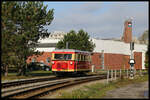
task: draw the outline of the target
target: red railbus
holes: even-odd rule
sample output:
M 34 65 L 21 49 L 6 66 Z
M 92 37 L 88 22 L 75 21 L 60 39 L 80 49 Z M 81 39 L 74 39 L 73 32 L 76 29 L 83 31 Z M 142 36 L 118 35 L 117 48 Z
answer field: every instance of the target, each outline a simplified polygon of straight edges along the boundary
M 70 73 L 82 73 L 91 71 L 91 54 L 90 52 L 77 50 L 71 49 L 56 49 L 58 50 L 54 50 L 52 53 L 52 72 L 55 74 L 60 75 Z

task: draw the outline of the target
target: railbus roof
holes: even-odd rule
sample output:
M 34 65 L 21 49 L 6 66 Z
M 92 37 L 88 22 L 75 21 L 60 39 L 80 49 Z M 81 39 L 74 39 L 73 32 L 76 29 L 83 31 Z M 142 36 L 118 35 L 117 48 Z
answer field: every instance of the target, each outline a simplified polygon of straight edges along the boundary
M 84 51 L 72 49 L 56 49 L 51 52 L 70 52 L 83 53 L 92 53 L 88 51 Z

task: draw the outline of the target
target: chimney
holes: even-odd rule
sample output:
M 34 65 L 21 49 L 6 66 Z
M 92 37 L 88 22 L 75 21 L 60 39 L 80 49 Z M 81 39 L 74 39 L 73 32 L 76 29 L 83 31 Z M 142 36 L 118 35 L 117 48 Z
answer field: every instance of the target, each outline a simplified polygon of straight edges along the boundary
M 124 27 L 123 40 L 125 43 L 130 43 L 132 40 L 132 20 L 130 19 L 126 20 L 124 23 Z

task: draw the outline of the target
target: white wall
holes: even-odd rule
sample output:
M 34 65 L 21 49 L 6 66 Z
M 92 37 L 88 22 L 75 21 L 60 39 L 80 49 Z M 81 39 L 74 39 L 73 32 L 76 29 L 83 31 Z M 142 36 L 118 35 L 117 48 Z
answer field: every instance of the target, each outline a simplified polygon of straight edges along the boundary
M 95 50 L 94 48 L 94 52 L 101 52 L 103 49 L 105 53 L 113 53 L 120 54 L 124 54 L 128 55 L 129 54 L 128 51 L 128 45 L 126 45 L 122 42 L 115 41 L 111 40 L 102 40 L 92 39 L 92 40 L 96 45 Z

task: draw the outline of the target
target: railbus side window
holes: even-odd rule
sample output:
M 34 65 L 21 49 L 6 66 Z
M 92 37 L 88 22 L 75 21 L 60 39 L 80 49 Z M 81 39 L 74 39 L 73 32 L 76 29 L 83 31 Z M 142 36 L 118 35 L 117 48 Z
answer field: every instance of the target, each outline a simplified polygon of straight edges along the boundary
M 80 61 L 82 61 L 82 54 L 80 54 Z
M 82 61 L 84 61 L 84 55 L 82 55 Z
M 86 55 L 84 55 L 84 61 L 86 61 Z
M 82 55 L 82 61 L 84 61 L 84 55 Z
M 86 55 L 84 55 L 84 61 L 86 61 Z
M 90 61 L 90 55 L 88 55 L 87 60 Z
M 85 56 L 85 61 L 88 61 L 88 55 Z
M 80 61 L 82 61 L 82 55 L 80 53 Z
M 81 56 L 82 55 L 78 54 L 78 61 L 81 61 Z
M 81 61 L 84 61 L 84 55 L 81 55 Z
M 86 56 L 86 61 L 89 61 L 89 55 Z
M 75 60 L 78 61 L 78 54 L 75 54 Z

